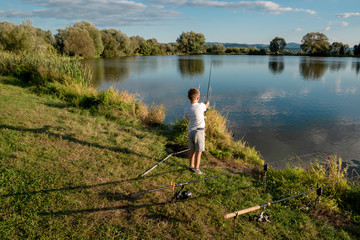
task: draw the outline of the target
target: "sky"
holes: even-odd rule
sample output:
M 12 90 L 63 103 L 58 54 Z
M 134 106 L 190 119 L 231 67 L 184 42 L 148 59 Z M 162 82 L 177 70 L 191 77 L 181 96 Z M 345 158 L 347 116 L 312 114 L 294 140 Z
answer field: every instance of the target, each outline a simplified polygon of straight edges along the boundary
M 360 42 L 360 0 L 276 0 L 272 1 L 200 0 L 0 0 L 0 20 L 19 24 L 28 19 L 32 20 L 33 26 L 45 30 L 49 30 L 55 35 L 58 29 L 63 29 L 80 21 L 86 20 L 93 23 L 99 30 L 113 28 L 119 30 L 130 37 L 138 35 L 146 39 L 155 38 L 161 43 L 175 42 L 182 32 L 192 31 L 204 34 L 207 42 L 263 44 L 268 44 L 276 37 L 283 37 L 287 43 L 293 42 L 300 43 L 302 39 L 308 32 L 322 32 L 328 37 L 330 42 L 341 42 L 352 47 Z

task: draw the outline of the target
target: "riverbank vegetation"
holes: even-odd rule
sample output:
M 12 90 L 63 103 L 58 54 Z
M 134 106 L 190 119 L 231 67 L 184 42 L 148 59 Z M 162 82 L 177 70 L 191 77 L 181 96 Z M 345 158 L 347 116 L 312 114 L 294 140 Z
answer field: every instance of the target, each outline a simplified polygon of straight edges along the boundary
M 35 89 L 33 90 L 40 94 L 47 94 L 54 95 L 63 100 L 75 106 L 88 109 L 94 113 L 100 113 L 110 118 L 117 118 L 127 116 L 132 116 L 148 124 L 158 124 L 162 123 L 165 117 L 165 109 L 161 106 L 152 106 L 150 108 L 137 99 L 135 95 L 130 94 L 124 91 L 120 92 L 112 88 L 106 90 L 98 91 L 91 86 L 91 70 L 85 65 L 81 65 L 79 61 L 66 57 L 22 54 L 16 54 L 4 52 L 0 52 L 0 74 L 10 76 L 16 77 Z
M 146 39 L 140 36 L 128 36 L 119 30 L 113 29 L 99 29 L 91 23 L 87 21 L 78 22 L 63 29 L 59 29 L 54 36 L 51 32 L 33 27 L 30 20 L 26 20 L 21 24 L 17 25 L 9 22 L 0 22 L 0 50 L 10 51 L 17 53 L 27 52 L 32 53 L 57 54 L 69 56 L 77 56 L 85 58 L 110 57 L 142 55 L 142 56 L 155 55 L 212 54 L 236 54 L 265 55 L 269 54 L 280 55 L 340 56 L 360 56 L 360 43 L 351 48 L 346 44 L 339 42 L 330 43 L 328 38 L 325 34 L 317 32 L 306 33 L 301 40 L 301 44 L 299 49 L 286 49 L 286 40 L 278 36 L 271 40 L 269 45 L 260 49 L 256 47 L 227 47 L 220 43 L 216 43 L 206 44 L 206 39 L 203 33 L 187 32 L 182 32 L 176 40 L 175 38 L 173 43 L 159 43 L 156 38 Z M 241 38 L 237 41 L 241 42 Z

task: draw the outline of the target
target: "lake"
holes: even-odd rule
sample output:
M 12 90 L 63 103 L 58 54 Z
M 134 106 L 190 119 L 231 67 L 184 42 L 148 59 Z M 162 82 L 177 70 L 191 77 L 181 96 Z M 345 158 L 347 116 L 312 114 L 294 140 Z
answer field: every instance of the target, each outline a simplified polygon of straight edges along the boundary
M 163 105 L 167 109 L 165 123 L 169 124 L 183 117 L 183 107 L 188 104 L 187 92 L 190 87 L 200 88 L 202 102 L 206 99 L 211 68 L 209 95 L 210 104 L 227 117 L 229 126 L 236 139 L 242 139 L 258 150 L 267 162 L 273 162 L 295 155 L 313 154 L 307 156 L 337 153 L 352 168 L 360 169 L 360 58 L 351 58 L 280 56 L 265 56 L 231 55 L 215 56 L 201 55 L 199 56 L 154 56 L 95 59 L 85 60 L 94 68 L 93 83 L 98 90 L 112 88 L 139 94 L 141 100 L 147 104 Z

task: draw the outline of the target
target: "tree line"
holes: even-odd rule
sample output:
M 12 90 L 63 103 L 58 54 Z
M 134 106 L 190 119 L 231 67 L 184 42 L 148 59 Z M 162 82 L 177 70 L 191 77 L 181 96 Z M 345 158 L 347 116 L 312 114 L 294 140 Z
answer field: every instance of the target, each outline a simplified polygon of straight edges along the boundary
M 354 45 L 352 51 L 348 45 L 340 42 L 334 42 L 331 44 L 325 34 L 317 32 L 308 33 L 302 38 L 300 51 L 290 50 L 285 49 L 286 45 L 286 41 L 280 37 L 275 37 L 270 43 L 269 48 L 264 49 L 260 49 L 253 47 L 242 48 L 238 47 L 226 47 L 220 43 L 215 43 L 210 45 L 206 45 L 205 36 L 201 33 L 196 33 L 193 31 L 181 33 L 174 43 L 159 43 L 156 38 L 146 39 L 140 36 L 133 36 L 129 37 L 124 33 L 119 30 L 113 29 L 104 29 L 100 30 L 91 23 L 87 21 L 78 22 L 63 29 L 58 29 L 55 35 L 48 31 L 33 27 L 31 20 L 26 20 L 18 25 L 7 22 L 0 22 L 0 51 L 9 51 L 17 53 L 30 53 L 59 54 L 67 56 L 77 56 L 85 58 L 110 57 L 142 55 L 144 56 L 153 55 L 198 54 L 238 54 L 261 55 L 271 54 L 278 55 L 303 55 L 326 56 L 360 56 L 360 44 Z

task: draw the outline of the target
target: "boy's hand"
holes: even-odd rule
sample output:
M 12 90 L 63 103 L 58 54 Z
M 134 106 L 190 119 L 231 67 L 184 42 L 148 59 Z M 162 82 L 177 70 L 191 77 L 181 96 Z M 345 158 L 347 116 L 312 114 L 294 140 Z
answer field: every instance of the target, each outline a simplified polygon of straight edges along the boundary
M 208 99 L 205 103 L 207 109 L 208 105 L 209 107 L 209 103 Z

